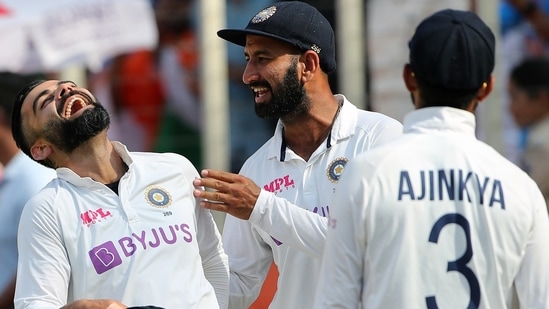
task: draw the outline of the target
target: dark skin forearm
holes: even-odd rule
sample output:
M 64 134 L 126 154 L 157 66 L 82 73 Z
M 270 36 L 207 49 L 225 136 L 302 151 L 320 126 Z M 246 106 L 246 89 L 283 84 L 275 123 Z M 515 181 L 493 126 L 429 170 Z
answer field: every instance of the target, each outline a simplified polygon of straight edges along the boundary
M 9 309 L 13 308 L 14 304 L 13 302 L 14 298 L 15 288 L 15 276 L 14 276 L 10 283 L 7 286 L 2 292 L 1 290 L 0 299 L 0 309 Z

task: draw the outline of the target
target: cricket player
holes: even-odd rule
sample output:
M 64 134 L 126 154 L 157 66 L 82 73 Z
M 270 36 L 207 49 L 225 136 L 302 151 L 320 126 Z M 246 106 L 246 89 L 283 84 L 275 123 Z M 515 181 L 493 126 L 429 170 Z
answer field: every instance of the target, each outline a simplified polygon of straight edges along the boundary
M 250 88 L 250 95 L 254 99 L 256 114 L 261 117 L 279 119 L 273 137 L 269 140 L 244 163 L 239 175 L 211 170 L 203 171 L 203 178 L 195 181 L 195 185 L 213 188 L 213 192 L 196 189 L 196 196 L 207 199 L 203 206 L 228 213 L 223 232 L 223 244 L 229 259 L 231 277 L 229 308 L 247 308 L 257 297 L 273 260 L 279 271 L 277 291 L 269 308 L 312 308 L 327 225 L 327 215 L 331 208 L 330 200 L 348 160 L 360 153 L 369 150 L 402 134 L 402 125 L 397 121 L 382 114 L 360 110 L 340 94 L 333 95 L 328 82 L 328 72 L 334 72 L 336 65 L 334 32 L 328 21 L 314 7 L 299 1 L 275 3 L 256 14 L 245 29 L 225 29 L 218 32 L 220 37 L 243 47 L 247 63 L 242 79 Z
M 36 161 L 57 170 L 57 177 L 27 203 L 21 217 L 18 236 L 19 256 L 14 306 L 18 309 L 79 309 L 97 309 L 150 305 L 167 309 L 186 308 L 207 309 L 227 307 L 229 278 L 227 258 L 222 247 L 220 234 L 209 210 L 200 207 L 193 195 L 193 180 L 199 174 L 188 160 L 180 155 L 130 152 L 119 142 L 110 141 L 107 135 L 110 119 L 108 113 L 89 91 L 70 81 L 47 80 L 34 82 L 23 88 L 15 98 L 12 126 L 14 138 L 21 150 Z
M 495 150 L 475 137 L 475 109 L 490 93 L 494 86 L 495 39 L 493 33 L 479 17 L 472 12 L 447 9 L 436 13 L 420 23 L 409 43 L 409 63 L 404 66 L 403 79 L 416 108 L 404 118 L 404 135 L 351 160 L 341 178 L 339 187 L 333 197 L 326 242 L 314 308 L 509 308 L 517 301 L 522 309 L 549 308 L 549 220 L 543 196 L 533 180 Z

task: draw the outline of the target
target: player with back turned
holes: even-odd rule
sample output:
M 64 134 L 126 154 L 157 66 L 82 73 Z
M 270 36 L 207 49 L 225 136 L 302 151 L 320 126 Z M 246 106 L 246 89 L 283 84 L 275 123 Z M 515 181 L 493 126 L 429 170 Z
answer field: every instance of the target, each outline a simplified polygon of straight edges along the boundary
M 549 308 L 549 221 L 544 199 L 534 181 L 495 150 L 475 137 L 475 107 L 490 94 L 494 85 L 495 39 L 492 32 L 476 14 L 464 11 L 444 10 L 436 13 L 420 23 L 409 43 L 409 63 L 404 66 L 403 79 L 417 109 L 404 118 L 404 134 L 393 141 L 351 160 L 341 178 L 340 185 L 333 198 L 328 229 L 315 308 L 508 308 L 516 301 L 523 308 Z

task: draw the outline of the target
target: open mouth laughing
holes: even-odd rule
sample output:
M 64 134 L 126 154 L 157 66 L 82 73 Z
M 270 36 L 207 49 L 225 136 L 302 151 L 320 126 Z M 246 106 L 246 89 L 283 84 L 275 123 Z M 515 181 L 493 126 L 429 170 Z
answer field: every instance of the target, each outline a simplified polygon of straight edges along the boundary
M 89 98 L 80 93 L 76 94 L 71 93 L 72 95 L 68 97 L 61 101 L 61 103 L 58 108 L 58 112 L 60 116 L 66 119 L 70 119 L 74 115 L 88 106 L 91 105 Z
M 65 103 L 65 108 L 62 116 L 65 118 L 70 118 L 72 114 L 77 112 L 86 106 L 87 106 L 86 102 L 83 100 L 79 98 L 73 98 L 69 100 L 68 100 L 66 104 Z
M 252 91 L 253 91 L 256 103 L 259 103 L 265 100 L 266 99 L 265 97 L 269 92 L 270 94 L 270 88 L 264 85 L 260 85 L 258 82 L 257 84 L 251 85 L 250 84 Z

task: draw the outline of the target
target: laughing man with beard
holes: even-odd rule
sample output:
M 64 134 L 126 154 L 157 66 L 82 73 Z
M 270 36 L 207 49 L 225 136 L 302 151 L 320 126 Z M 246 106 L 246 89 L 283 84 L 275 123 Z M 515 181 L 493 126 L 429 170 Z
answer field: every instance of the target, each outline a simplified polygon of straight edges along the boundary
M 33 82 L 22 89 L 15 99 L 12 117 L 12 131 L 17 144 L 25 154 L 44 165 L 56 169 L 58 178 L 53 181 L 28 202 L 22 214 L 18 236 L 19 255 L 15 301 L 16 308 L 102 308 L 114 309 L 135 306 L 152 305 L 164 308 L 226 308 L 228 293 L 228 264 L 216 225 L 209 210 L 200 207 L 193 195 L 193 180 L 199 174 L 187 159 L 179 155 L 129 152 L 123 144 L 109 140 L 107 133 L 110 121 L 108 113 L 87 89 L 81 88 L 70 81 L 47 80 Z

